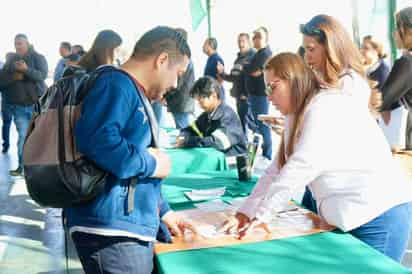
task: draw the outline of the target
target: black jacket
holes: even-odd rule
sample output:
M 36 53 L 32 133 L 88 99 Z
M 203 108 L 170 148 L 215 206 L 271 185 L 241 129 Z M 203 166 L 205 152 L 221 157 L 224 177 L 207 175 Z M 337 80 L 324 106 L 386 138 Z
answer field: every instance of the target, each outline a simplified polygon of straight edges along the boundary
M 266 88 L 263 74 L 257 77 L 250 76 L 251 74 L 259 70 L 263 71 L 266 61 L 272 56 L 272 52 L 269 46 L 258 50 L 251 60 L 249 64 L 244 67 L 244 70 L 247 75 L 246 82 L 248 92 L 249 90 L 249 95 L 260 96 L 266 96 L 265 90 Z
M 396 60 L 390 73 L 382 88 L 383 104 L 382 102 L 381 111 L 385 111 L 394 109 L 397 105 L 396 103 L 400 100 L 404 102 L 410 108 L 412 108 L 412 83 L 411 79 L 412 75 L 412 57 L 410 54 L 406 54 L 397 60 Z
M 194 99 L 190 95 L 190 91 L 194 83 L 195 78 L 194 71 L 193 63 L 190 61 L 185 73 L 179 78 L 178 83 L 177 89 L 169 91 L 165 96 L 168 111 L 174 113 L 180 113 L 184 112 L 189 113 L 194 113 Z
M 245 136 L 238 116 L 231 107 L 223 103 L 211 114 L 206 112 L 202 113 L 192 125 L 186 128 L 181 130 L 181 136 L 184 137 L 184 147 L 213 147 L 220 151 L 224 152 L 228 156 L 232 156 L 246 153 L 246 147 Z
M 0 90 L 2 91 L 4 100 L 10 104 L 23 105 L 25 106 L 34 104 L 47 88 L 44 81 L 47 77 L 48 69 L 47 61 L 43 55 L 39 54 L 32 49 L 31 48 L 26 56 L 22 57 L 14 53 L 9 55 L 4 66 L 0 71 Z M 19 60 L 24 60 L 28 67 L 28 70 L 24 74 L 22 80 L 14 80 L 13 75 L 15 72 L 14 63 Z
M 255 53 L 255 49 L 251 49 L 244 54 L 239 53 L 229 74 L 224 73 L 221 77 L 225 80 L 233 83 L 233 85 L 230 93 L 232 97 L 239 99 L 242 96 L 248 96 L 248 92 L 246 84 L 246 76 L 244 72 L 244 66 L 249 64 Z

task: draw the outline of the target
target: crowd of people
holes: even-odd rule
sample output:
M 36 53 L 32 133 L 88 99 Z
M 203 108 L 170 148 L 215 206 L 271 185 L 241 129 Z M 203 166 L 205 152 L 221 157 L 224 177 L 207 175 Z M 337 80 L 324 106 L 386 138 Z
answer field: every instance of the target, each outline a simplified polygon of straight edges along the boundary
M 262 177 L 258 181 L 253 191 L 234 216 L 222 221 L 222 232 L 236 231 L 241 239 L 258 226 L 264 227 L 275 214 L 285 208 L 295 192 L 306 188 L 302 204 L 317 213 L 328 223 L 352 235 L 396 261 L 401 261 L 407 245 L 412 223 L 412 185 L 392 156 L 393 151 L 412 148 L 412 115 L 409 111 L 412 101 L 412 82 L 408 80 L 412 72 L 412 6 L 401 10 L 395 15 L 396 29 L 394 34 L 398 48 L 404 51 L 391 69 L 384 59 L 386 55 L 380 43 L 370 36 L 364 38 L 360 49 L 354 44 L 345 28 L 333 17 L 319 14 L 300 27 L 302 46 L 297 53 L 280 53 L 273 56 L 269 43 L 269 33 L 266 27 L 256 28 L 251 40 L 248 33 L 240 33 L 237 38 L 239 53 L 230 71 L 218 52 L 218 41 L 214 38 L 207 38 L 202 46 L 207 58 L 203 76 L 196 80 L 186 30 L 167 27 L 156 27 L 144 33 L 137 42 L 129 59 L 120 65 L 116 62 L 115 51 L 123 42 L 115 31 L 105 30 L 98 33 L 91 48 L 86 52 L 80 47 L 63 41 L 60 46 L 61 59 L 54 70 L 54 81 L 70 76 L 77 68 L 91 72 L 104 65 L 114 65 L 113 70 L 100 76 L 92 86 L 82 104 L 81 115 L 75 126 L 76 148 L 88 159 L 107 172 L 106 190 L 88 203 L 64 209 L 67 224 L 85 273 L 121 273 L 123 268 L 132 273 L 151 273 L 153 266 L 153 244 L 159 235 L 170 232 L 179 238 L 187 229 L 197 232 L 195 225 L 172 210 L 161 194 L 161 181 L 170 174 L 171 163 L 166 153 L 160 149 L 157 137 L 163 114 L 162 106 L 166 105 L 180 131 L 176 141 L 176 147 L 213 147 L 231 157 L 247 153 L 248 129 L 263 137 L 262 152 L 267 161 L 272 160 L 272 149 L 278 152 Z M 14 176 L 24 174 L 22 154 L 24 139 L 35 102 L 45 92 L 48 67 L 45 57 L 34 50 L 25 34 L 15 36 L 16 52 L 8 54 L 0 75 L 0 89 L 2 93 L 3 153 L 7 152 L 10 145 L 9 130 L 11 121 L 15 122 L 18 133 L 18 168 L 9 173 Z M 268 114 L 270 102 L 283 116 L 280 147 L 272 148 L 272 129 L 257 116 Z M 223 81 L 232 82 L 230 94 L 236 101 L 236 112 L 226 102 Z M 133 194 L 138 202 L 130 203 L 127 195 L 132 177 L 138 180 Z M 193 117 L 195 100 L 204 111 L 198 118 Z M 382 95 L 381 104 L 371 103 L 375 91 Z

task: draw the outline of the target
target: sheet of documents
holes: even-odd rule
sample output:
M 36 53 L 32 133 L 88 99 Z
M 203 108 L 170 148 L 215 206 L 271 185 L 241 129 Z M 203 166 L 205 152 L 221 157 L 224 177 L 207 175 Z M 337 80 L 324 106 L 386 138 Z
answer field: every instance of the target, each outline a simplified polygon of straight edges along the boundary
M 201 203 L 196 203 L 195 206 L 201 210 L 207 212 L 217 212 L 232 208 L 231 207 L 231 205 L 227 204 L 220 200 L 214 200 L 210 201 Z
M 226 191 L 226 187 L 221 187 L 217 188 L 188 191 L 183 193 L 192 201 L 195 201 L 210 200 L 219 198 L 224 195 L 225 191 Z

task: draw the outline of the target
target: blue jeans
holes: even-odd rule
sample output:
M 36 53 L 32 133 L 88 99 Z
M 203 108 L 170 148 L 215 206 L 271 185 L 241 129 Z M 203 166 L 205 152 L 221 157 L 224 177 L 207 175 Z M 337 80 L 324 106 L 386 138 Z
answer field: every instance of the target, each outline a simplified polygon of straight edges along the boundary
M 238 98 L 236 100 L 236 104 L 237 112 L 239 116 L 246 138 L 247 136 L 247 131 L 249 123 L 252 118 L 251 116 L 250 118 L 251 113 L 250 111 L 250 107 L 249 103 L 247 99 L 243 100 Z
M 173 112 L 172 115 L 174 119 L 175 123 L 177 129 L 182 129 L 188 127 L 190 124 L 190 120 L 193 115 L 192 113 L 184 112 Z
M 86 274 L 151 274 L 153 267 L 153 257 L 154 251 L 152 242 L 146 242 L 131 238 L 125 237 L 113 237 L 75 232 L 72 236 L 81 263 Z
M 152 108 L 159 126 L 160 127 L 164 127 L 165 125 L 165 116 L 164 114 L 165 110 L 165 106 L 163 106 L 159 101 L 155 101 L 153 102 L 152 103 Z
M 311 192 L 307 186 L 306 185 L 305 190 L 302 200 L 302 205 L 309 210 L 315 213 L 317 213 L 317 208 L 316 201 L 315 201 Z
M 1 108 L 2 108 L 1 112 L 2 116 L 2 132 L 3 148 L 7 148 L 8 149 L 10 145 L 10 130 L 12 119 L 12 113 L 10 107 L 8 107 L 6 103 L 2 100 Z
M 400 262 L 403 256 L 407 246 L 410 232 L 411 231 L 412 213 L 412 203 L 406 203 L 393 207 L 371 221 L 349 232 L 349 233 L 382 253 L 398 262 Z
M 273 158 L 272 157 L 272 141 L 271 132 L 270 128 L 257 119 L 258 114 L 268 114 L 269 108 L 269 104 L 268 100 L 266 96 L 252 96 L 252 95 L 248 97 L 254 121 L 257 127 L 253 131 L 260 133 L 263 137 L 263 144 L 262 148 L 263 152 L 263 156 L 269 159 Z
M 12 115 L 18 134 L 18 140 L 17 144 L 18 150 L 18 158 L 19 168 L 23 168 L 23 147 L 25 138 L 29 124 L 33 111 L 33 106 L 25 106 L 10 104 L 5 103 L 3 106 L 5 111 Z

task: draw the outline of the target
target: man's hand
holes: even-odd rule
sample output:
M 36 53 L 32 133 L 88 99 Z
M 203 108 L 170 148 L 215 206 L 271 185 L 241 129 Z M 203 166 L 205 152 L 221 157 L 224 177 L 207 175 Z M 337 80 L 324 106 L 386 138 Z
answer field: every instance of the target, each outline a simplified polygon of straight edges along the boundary
M 184 145 L 185 137 L 183 136 L 178 136 L 176 139 L 176 143 L 175 147 L 177 148 L 181 148 L 185 146 Z
M 391 117 L 391 112 L 389 111 L 385 111 L 381 113 L 381 115 L 385 125 L 388 125 L 390 123 Z
M 218 74 L 223 74 L 224 72 L 224 67 L 222 63 L 218 62 L 217 66 L 217 70 Z
M 20 72 L 14 72 L 12 76 L 12 79 L 15 81 L 19 81 L 24 79 L 24 74 Z
M 162 217 L 162 221 L 167 225 L 172 234 L 173 235 L 177 237 L 181 237 L 183 236 L 185 231 L 188 230 L 192 231 L 194 234 L 198 234 L 198 232 L 194 224 L 189 220 L 184 218 L 177 213 L 173 211 L 169 211 Z
M 24 72 L 28 70 L 28 67 L 24 60 L 19 60 L 21 61 L 16 61 L 15 64 L 15 70 L 20 72 Z
M 250 74 L 252 77 L 258 77 L 262 75 L 263 74 L 262 70 L 258 70 Z
M 156 167 L 155 174 L 153 174 L 153 177 L 158 178 L 163 178 L 167 177 L 170 173 L 171 167 L 171 162 L 168 155 L 158 149 L 154 148 L 149 148 L 148 151 L 156 160 Z

